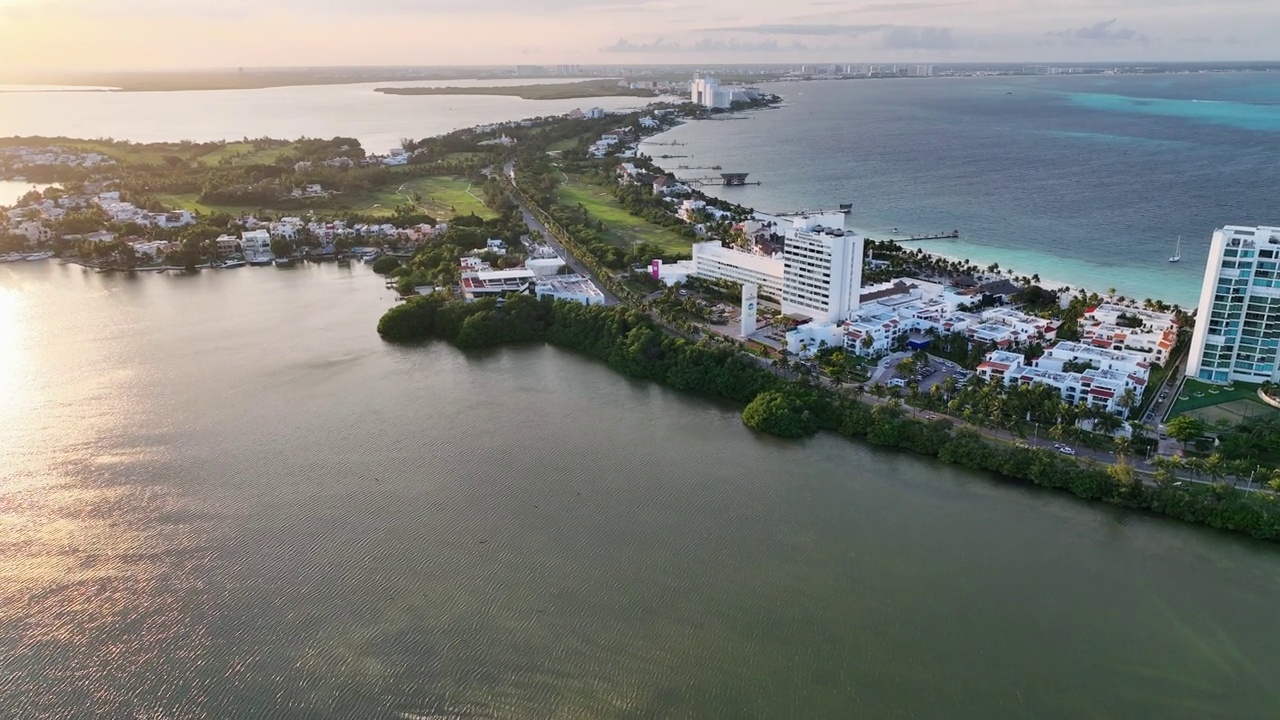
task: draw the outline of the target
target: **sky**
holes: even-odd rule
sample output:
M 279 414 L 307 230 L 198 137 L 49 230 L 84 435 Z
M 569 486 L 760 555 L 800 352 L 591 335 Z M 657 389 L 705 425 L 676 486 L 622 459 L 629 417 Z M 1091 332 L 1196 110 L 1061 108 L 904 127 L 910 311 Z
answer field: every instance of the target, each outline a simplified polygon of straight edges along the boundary
M 0 68 L 61 70 L 346 65 L 603 64 L 842 62 L 975 62 L 1169 60 L 1280 60 L 1280 0 L 850 0 L 403 0 L 0 0 Z

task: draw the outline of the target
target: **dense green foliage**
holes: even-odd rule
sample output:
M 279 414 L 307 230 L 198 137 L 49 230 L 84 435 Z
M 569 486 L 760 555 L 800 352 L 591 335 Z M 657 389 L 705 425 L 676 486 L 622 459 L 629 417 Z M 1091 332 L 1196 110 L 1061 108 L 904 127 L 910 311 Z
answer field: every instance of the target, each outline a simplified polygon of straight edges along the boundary
M 394 257 L 388 256 L 383 256 L 374 262 L 371 269 L 377 274 L 382 275 L 387 275 L 391 273 L 401 266 L 400 260 Z
M 814 393 L 788 388 L 760 393 L 743 410 L 743 422 L 754 430 L 785 438 L 795 438 L 806 437 L 817 432 L 819 428 L 818 413 L 823 406 Z

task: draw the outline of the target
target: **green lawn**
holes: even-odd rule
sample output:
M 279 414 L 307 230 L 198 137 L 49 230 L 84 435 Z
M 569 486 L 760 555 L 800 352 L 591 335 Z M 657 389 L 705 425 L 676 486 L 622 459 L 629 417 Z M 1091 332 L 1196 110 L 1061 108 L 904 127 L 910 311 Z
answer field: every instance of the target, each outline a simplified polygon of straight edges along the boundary
M 78 149 L 84 152 L 95 152 L 112 158 L 118 161 L 133 164 L 163 164 L 167 155 L 183 156 L 182 151 L 175 146 L 169 147 L 162 145 L 117 145 L 89 140 L 71 140 L 57 143 L 61 146 L 71 149 Z
M 578 145 L 580 138 L 569 138 L 565 139 L 559 140 L 547 146 L 547 152 L 561 152 L 573 149 Z
M 396 206 L 409 202 L 415 192 L 421 196 L 423 206 L 427 213 L 438 219 L 447 220 L 456 215 L 475 214 L 485 218 L 494 217 L 494 213 L 477 198 L 467 193 L 468 180 L 457 177 L 417 177 L 373 192 L 353 195 L 333 195 L 330 206 L 301 209 L 261 208 L 269 212 L 298 215 L 313 212 L 323 215 L 326 211 L 354 211 L 377 217 L 390 217 Z M 157 196 L 159 200 L 167 206 L 179 209 L 187 209 L 201 213 L 222 212 L 237 215 L 256 212 L 259 208 L 255 206 L 238 206 L 210 205 L 199 202 L 197 194 L 169 194 Z M 480 193 L 474 187 L 471 192 Z
M 230 143 L 219 149 L 200 158 L 200 162 L 206 165 L 216 165 L 225 158 L 230 158 L 233 165 L 241 166 L 255 164 L 272 164 L 283 155 L 295 148 L 295 144 L 289 144 L 271 148 L 259 150 L 251 143 Z
M 157 195 L 157 199 L 167 207 L 189 210 L 203 214 L 209 214 L 215 212 L 223 212 L 234 215 L 251 214 L 257 211 L 258 207 L 240 206 L 209 205 L 198 202 L 198 193 L 188 194 L 165 194 Z M 270 208 L 264 208 L 276 212 L 288 212 L 281 210 L 277 211 Z
M 456 215 L 474 214 L 486 218 L 494 217 L 494 213 L 480 200 L 481 188 L 471 187 L 472 195 L 468 193 L 469 180 L 460 177 L 434 176 L 410 179 L 402 185 L 389 186 L 369 195 L 351 199 L 358 209 L 373 215 L 391 215 L 396 205 L 406 203 L 416 192 L 422 199 L 422 205 L 429 214 L 439 219 L 447 219 Z
M 629 247 L 636 242 L 651 242 L 659 245 L 669 252 L 688 252 L 692 244 L 690 240 L 667 228 L 650 223 L 627 212 L 605 188 L 583 182 L 571 176 L 570 181 L 561 185 L 556 192 L 556 199 L 562 205 L 572 208 L 582 204 L 593 220 L 602 220 L 606 227 L 605 238 L 611 243 L 621 247 Z

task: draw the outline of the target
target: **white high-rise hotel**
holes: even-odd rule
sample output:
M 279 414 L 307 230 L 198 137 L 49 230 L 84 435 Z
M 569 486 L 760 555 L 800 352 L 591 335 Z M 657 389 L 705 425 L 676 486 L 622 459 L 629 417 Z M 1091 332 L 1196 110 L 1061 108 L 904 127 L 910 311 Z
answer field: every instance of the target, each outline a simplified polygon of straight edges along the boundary
M 715 78 L 709 78 L 695 77 L 690 84 L 690 98 L 692 103 L 700 105 L 709 109 L 716 108 L 726 108 L 730 107 L 733 96 L 732 90 L 721 87 L 719 81 Z
M 860 235 L 842 230 L 844 216 L 838 213 L 794 218 L 787 233 L 783 251 L 780 256 L 768 257 L 723 247 L 717 241 L 695 244 L 693 248 L 694 273 L 701 277 L 758 285 L 762 293 L 779 300 L 784 314 L 809 318 L 815 325 L 830 325 L 847 320 L 859 309 L 865 241 Z
M 860 303 L 864 242 L 860 235 L 833 228 L 823 228 L 815 218 L 796 218 L 793 233 L 786 238 L 783 255 L 784 267 L 781 303 L 783 313 L 804 315 L 821 324 L 844 322 L 859 308 Z
M 1234 381 L 1258 383 L 1280 379 L 1280 228 L 1227 226 L 1214 233 L 1202 288 L 1186 375 L 1208 382 L 1222 384 Z

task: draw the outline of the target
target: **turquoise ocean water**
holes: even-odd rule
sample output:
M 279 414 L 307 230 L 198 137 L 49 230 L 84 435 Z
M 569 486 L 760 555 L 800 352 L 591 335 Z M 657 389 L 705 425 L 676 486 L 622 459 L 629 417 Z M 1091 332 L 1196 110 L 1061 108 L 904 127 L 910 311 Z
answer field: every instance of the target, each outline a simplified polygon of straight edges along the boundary
M 650 155 L 683 155 L 658 162 L 666 167 L 720 165 L 726 170 L 747 171 L 761 186 L 711 189 L 716 194 L 768 212 L 830 208 L 847 201 L 855 206 L 848 223 L 875 237 L 960 229 L 962 240 L 919 243 L 930 251 L 1008 267 L 1072 285 L 1195 305 L 1212 230 L 1225 224 L 1280 224 L 1280 73 L 937 79 L 913 81 L 838 81 L 768 85 L 786 99 L 784 108 L 750 114 L 750 120 L 694 122 L 662 136 L 686 145 L 645 148 Z M 1183 250 L 1180 264 L 1167 262 L 1180 236 Z M 687 170 L 681 176 L 710 175 L 714 172 Z

